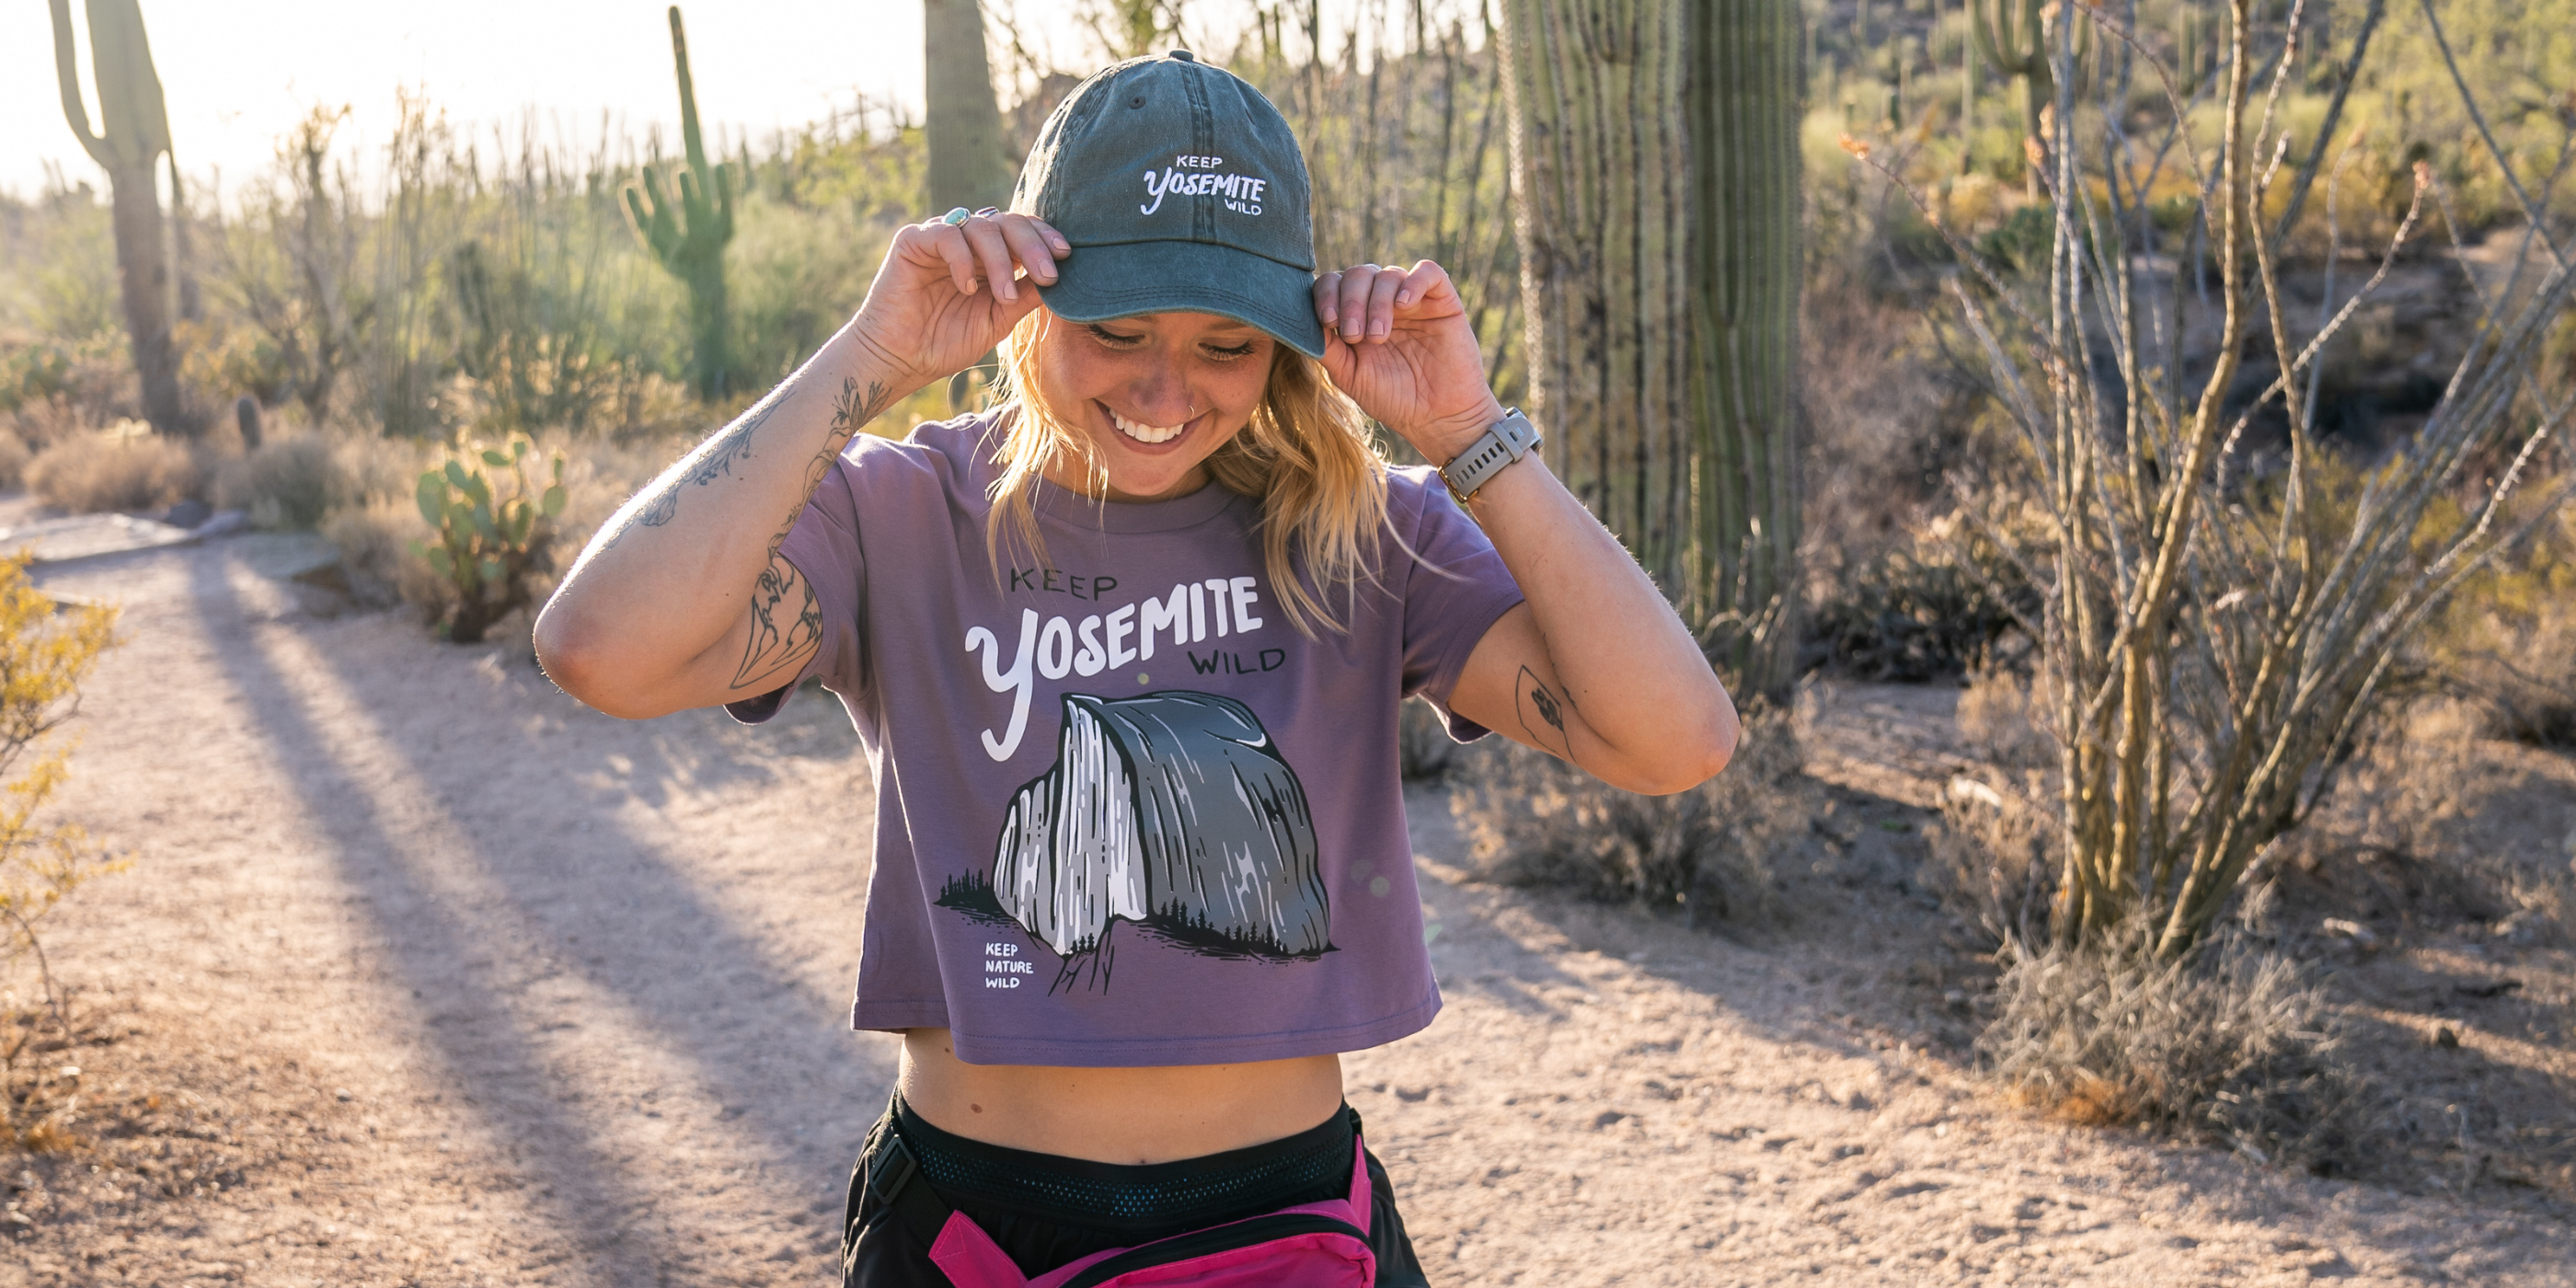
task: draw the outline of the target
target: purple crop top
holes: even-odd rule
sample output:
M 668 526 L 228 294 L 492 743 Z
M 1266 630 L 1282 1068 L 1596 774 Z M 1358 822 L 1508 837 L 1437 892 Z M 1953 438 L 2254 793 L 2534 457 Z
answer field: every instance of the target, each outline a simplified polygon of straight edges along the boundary
M 1359 586 L 1349 632 L 1299 633 L 1271 587 L 1250 501 L 1214 485 L 1169 502 L 1102 505 L 1042 482 L 1036 502 L 1050 567 L 1023 555 L 994 575 L 984 539 L 997 413 L 919 426 L 904 442 L 859 437 L 826 478 L 782 547 L 821 601 L 822 649 L 806 671 L 842 698 L 869 754 L 876 791 L 875 847 L 852 1023 L 863 1030 L 949 1027 L 960 1059 L 991 1064 L 1134 1066 L 1245 1062 L 1365 1049 L 1422 1029 L 1437 1012 L 1398 775 L 1399 699 L 1419 691 L 1441 705 L 1454 735 L 1483 734 L 1444 705 L 1477 642 L 1522 595 L 1490 543 L 1427 469 L 1392 470 L 1376 583 Z M 769 719 L 794 686 L 729 708 L 747 723 Z

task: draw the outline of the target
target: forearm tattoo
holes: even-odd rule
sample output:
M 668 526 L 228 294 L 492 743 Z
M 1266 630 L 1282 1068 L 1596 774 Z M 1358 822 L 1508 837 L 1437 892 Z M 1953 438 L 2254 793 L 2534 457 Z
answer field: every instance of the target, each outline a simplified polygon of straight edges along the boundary
M 835 398 L 830 437 L 809 464 L 798 501 L 789 510 L 769 541 L 768 552 L 775 556 L 852 434 L 879 415 L 892 400 L 882 382 L 871 381 L 862 395 L 855 378 L 844 377 L 841 389 Z
M 674 520 L 687 488 L 708 486 L 720 478 L 733 478 L 736 465 L 753 457 L 755 438 L 787 398 L 775 395 L 747 412 L 735 425 L 701 448 L 634 510 L 606 544 L 613 549 L 635 526 L 660 527 Z M 863 391 L 855 378 L 845 376 L 833 402 L 830 436 L 807 468 L 801 494 L 768 545 L 774 555 L 849 437 L 884 411 L 894 400 L 884 383 L 871 380 Z
M 669 523 L 676 515 L 684 489 L 690 486 L 706 486 L 719 478 L 731 477 L 734 465 L 751 457 L 754 436 L 784 399 L 775 396 L 749 412 L 731 428 L 701 448 L 693 458 L 683 462 L 684 467 L 662 483 L 645 503 L 635 509 L 607 544 L 607 549 L 616 546 L 635 526 L 658 527 Z
M 754 688 L 791 666 L 801 664 L 820 644 L 822 618 L 819 602 L 810 584 L 786 558 L 774 554 L 756 583 L 749 610 L 750 630 L 743 656 L 729 687 L 735 691 Z
M 1576 763 L 1565 721 L 1565 710 L 1574 706 L 1570 696 L 1554 693 L 1528 666 L 1522 666 L 1516 678 L 1516 713 L 1522 727 L 1536 746 L 1570 763 Z

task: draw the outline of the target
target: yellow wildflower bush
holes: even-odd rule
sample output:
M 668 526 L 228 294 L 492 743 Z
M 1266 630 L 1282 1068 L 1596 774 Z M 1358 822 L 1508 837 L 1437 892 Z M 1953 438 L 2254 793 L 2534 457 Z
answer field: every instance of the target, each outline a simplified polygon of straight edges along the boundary
M 43 810 L 67 776 L 71 746 L 58 743 L 39 753 L 36 746 L 77 713 L 79 684 L 115 640 L 115 609 L 82 605 L 61 606 L 28 579 L 26 556 L 0 559 L 0 961 L 34 953 L 46 975 L 46 994 L 59 1006 L 36 934 L 37 923 L 85 881 L 124 866 L 109 860 L 78 823 L 43 821 Z

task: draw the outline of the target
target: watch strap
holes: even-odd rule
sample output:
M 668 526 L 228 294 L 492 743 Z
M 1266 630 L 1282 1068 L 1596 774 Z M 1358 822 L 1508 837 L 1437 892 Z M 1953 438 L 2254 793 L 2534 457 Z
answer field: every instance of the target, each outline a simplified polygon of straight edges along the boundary
M 1541 446 L 1541 435 L 1519 409 L 1511 408 L 1470 447 L 1438 471 L 1445 484 L 1462 507 L 1489 479 Z

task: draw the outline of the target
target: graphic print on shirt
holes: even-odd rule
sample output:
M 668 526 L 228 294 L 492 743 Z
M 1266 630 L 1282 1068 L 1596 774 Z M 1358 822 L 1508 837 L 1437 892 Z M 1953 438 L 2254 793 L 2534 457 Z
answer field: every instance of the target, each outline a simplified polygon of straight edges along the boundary
M 951 882 L 938 902 L 952 909 L 1017 925 L 1055 951 L 1065 963 L 1050 993 L 1082 979 L 1105 991 L 1113 922 L 1131 920 L 1186 951 L 1217 957 L 1274 960 L 1311 959 L 1331 950 L 1328 900 L 1320 871 L 1317 839 L 1304 787 L 1251 710 L 1237 699 L 1170 689 L 1124 699 L 1066 693 L 1057 757 L 1049 771 L 1018 790 L 1002 823 L 988 880 Z

